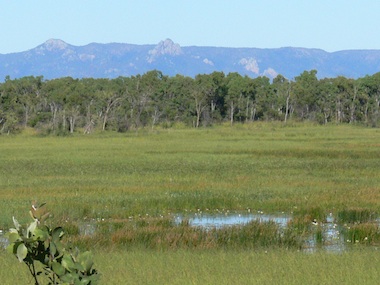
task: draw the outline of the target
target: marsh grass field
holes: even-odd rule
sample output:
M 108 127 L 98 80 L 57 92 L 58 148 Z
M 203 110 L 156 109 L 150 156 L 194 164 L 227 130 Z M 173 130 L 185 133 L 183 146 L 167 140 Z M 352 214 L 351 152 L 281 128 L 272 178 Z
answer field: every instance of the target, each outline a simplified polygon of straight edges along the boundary
M 12 215 L 22 222 L 28 222 L 28 209 L 32 200 L 46 202 L 55 222 L 67 225 L 68 232 L 73 234 L 71 241 L 82 247 L 93 250 L 95 254 L 96 266 L 102 274 L 102 284 L 375 284 L 379 280 L 380 252 L 378 248 L 380 235 L 378 227 L 362 226 L 371 229 L 374 238 L 371 248 L 358 246 L 351 251 L 339 253 L 319 252 L 310 254 L 293 247 L 286 246 L 231 249 L 205 246 L 193 249 L 188 247 L 152 247 L 141 241 L 135 246 L 125 242 L 128 231 L 119 226 L 107 236 L 106 231 L 93 237 L 78 237 L 76 225 L 88 221 L 114 224 L 144 223 L 148 220 L 169 219 L 176 214 L 191 215 L 195 213 L 243 212 L 286 213 L 303 217 L 307 222 L 316 215 L 355 216 L 349 213 L 380 213 L 380 129 L 346 125 L 333 125 L 323 126 L 308 124 L 254 123 L 231 127 L 221 126 L 203 129 L 167 129 L 141 130 L 124 134 L 114 133 L 77 134 L 65 137 L 43 136 L 27 132 L 13 136 L 0 136 L 0 229 L 4 230 L 12 226 Z M 0 250 L 0 280 L 5 284 L 12 284 L 15 278 L 28 278 L 18 261 Z
M 101 284 L 175 284 L 179 285 L 186 284 L 221 284 L 225 285 L 234 284 L 316 284 L 377 284 L 380 277 L 379 267 L 380 259 L 378 251 L 368 250 L 339 254 L 329 254 L 325 253 L 307 254 L 291 251 L 250 251 L 246 252 L 226 251 L 181 251 L 159 252 L 147 250 L 134 250 L 126 252 L 112 250 L 107 252 L 103 251 L 95 252 L 95 265 L 102 271 Z M 32 284 L 32 281 L 25 268 L 20 265 L 17 260 L 11 260 L 1 252 L 0 257 L 1 270 L 0 275 L 2 284 L 17 284 Z

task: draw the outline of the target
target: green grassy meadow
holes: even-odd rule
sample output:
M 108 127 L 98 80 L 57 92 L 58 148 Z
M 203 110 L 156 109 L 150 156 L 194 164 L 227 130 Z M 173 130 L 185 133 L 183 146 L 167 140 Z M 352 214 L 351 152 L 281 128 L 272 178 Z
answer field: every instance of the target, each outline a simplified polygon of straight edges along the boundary
M 11 136 L 0 136 L 0 230 L 12 226 L 12 215 L 22 222 L 28 222 L 28 210 L 32 200 L 46 202 L 56 221 L 77 223 L 88 220 L 113 221 L 126 221 L 143 217 L 170 217 L 176 213 L 189 214 L 197 212 L 212 213 L 227 211 L 277 213 L 307 213 L 312 208 L 327 214 L 355 208 L 380 213 L 380 129 L 345 125 L 322 126 L 307 124 L 255 123 L 231 127 L 221 126 L 204 129 L 167 129 L 145 130 L 123 134 L 115 133 L 77 134 L 65 137 L 44 137 L 28 133 Z M 217 250 L 150 250 L 143 248 L 129 249 L 91 241 L 87 245 L 95 251 L 96 266 L 103 275 L 103 284 L 333 284 L 375 284 L 379 277 L 380 251 L 371 249 L 356 250 L 340 254 L 323 253 L 307 254 L 293 250 L 277 249 L 241 251 Z M 0 263 L 5 270 L 0 270 L 0 280 L 13 280 L 15 274 L 27 282 L 29 276 L 22 274 L 17 260 L 0 250 Z
M 161 252 L 140 250 L 127 252 L 115 251 L 95 253 L 95 265 L 102 271 L 101 284 L 176 284 L 180 285 L 185 284 L 276 284 L 280 285 L 285 284 L 377 284 L 380 277 L 379 265 L 380 261 L 380 255 L 378 251 L 366 250 L 340 254 L 330 254 L 326 253 L 306 254 L 298 252 L 277 251 L 259 252 L 251 251 L 247 252 L 225 251 L 181 251 Z M 0 278 L 3 284 L 16 284 L 12 281 L 17 280 L 17 284 L 32 284 L 25 265 L 20 265 L 17 260 L 11 260 L 0 251 L 0 263 L 2 267 Z

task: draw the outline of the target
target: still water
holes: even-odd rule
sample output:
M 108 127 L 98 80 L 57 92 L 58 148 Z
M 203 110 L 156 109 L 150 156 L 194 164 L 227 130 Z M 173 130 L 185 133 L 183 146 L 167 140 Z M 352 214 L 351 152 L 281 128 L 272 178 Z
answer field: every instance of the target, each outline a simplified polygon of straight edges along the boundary
M 228 226 L 243 225 L 255 220 L 262 222 L 267 222 L 272 221 L 278 224 L 280 230 L 286 229 L 288 224 L 292 220 L 292 215 L 282 214 L 266 214 L 262 213 L 256 214 L 221 214 L 217 215 L 201 214 L 196 214 L 193 216 L 186 216 L 186 218 L 179 216 L 175 219 L 176 223 L 179 224 L 183 221 L 188 221 L 190 225 L 195 227 L 212 228 L 218 228 Z M 306 238 L 304 248 L 305 252 L 314 252 L 319 250 L 323 250 L 331 252 L 341 252 L 348 249 L 349 243 L 346 242 L 342 233 L 343 226 L 337 224 L 334 216 L 329 215 L 325 221 L 317 223 L 311 224 L 311 232 L 308 238 Z M 322 243 L 317 242 L 315 234 L 313 234 L 313 230 L 315 230 L 320 229 L 322 234 Z
M 278 224 L 281 228 L 285 228 L 287 224 L 292 217 L 284 214 L 280 215 L 251 214 L 233 214 L 211 215 L 197 214 L 192 217 L 188 218 L 189 224 L 192 226 L 208 228 L 218 228 L 228 226 L 239 225 L 243 225 L 255 220 L 262 222 L 266 222 L 273 221 Z M 184 220 L 183 216 L 178 215 L 175 220 L 178 225 Z
M 189 216 L 176 215 L 175 222 L 178 225 L 184 221 L 188 222 L 190 226 L 199 227 L 207 229 L 214 228 L 218 228 L 246 224 L 252 221 L 267 222 L 272 221 L 278 224 L 280 230 L 285 230 L 292 218 L 292 215 L 282 214 L 265 214 L 261 212 L 255 214 L 242 214 L 234 213 L 216 214 L 218 215 L 196 213 L 196 214 Z M 322 249 L 331 252 L 341 252 L 347 250 L 350 244 L 345 240 L 342 231 L 344 226 L 337 224 L 335 218 L 330 214 L 325 221 L 310 226 L 317 228 L 321 231 L 323 243 L 318 243 L 312 229 L 310 236 L 306 239 L 304 249 L 307 252 L 314 252 Z M 84 222 L 79 225 L 79 231 L 81 235 L 91 235 L 95 234 L 97 226 L 95 221 L 91 222 Z M 4 232 L 0 229 L 0 247 L 4 248 L 9 244 L 8 241 L 4 236 Z

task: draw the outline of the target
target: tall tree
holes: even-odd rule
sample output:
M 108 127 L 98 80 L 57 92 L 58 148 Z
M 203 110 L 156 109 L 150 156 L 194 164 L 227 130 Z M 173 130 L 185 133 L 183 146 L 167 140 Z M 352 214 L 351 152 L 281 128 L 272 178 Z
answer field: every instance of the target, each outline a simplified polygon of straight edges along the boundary
M 200 125 L 201 119 L 203 114 L 210 114 L 204 111 L 211 105 L 212 97 L 213 99 L 215 94 L 216 88 L 215 83 L 211 75 L 202 74 L 196 76 L 195 79 L 191 95 L 194 100 L 194 103 L 196 115 L 195 127 L 198 128 Z M 207 124 L 207 120 L 204 122 Z
M 293 110 L 291 98 L 292 84 L 292 82 L 283 76 L 279 74 L 273 80 L 273 84 L 272 82 L 274 95 L 274 103 L 278 112 L 278 116 L 286 123 L 290 114 L 291 114 Z
M 316 105 L 316 101 L 318 96 L 318 83 L 317 72 L 315 69 L 310 71 L 305 71 L 300 75 L 295 78 L 295 83 L 293 88 L 295 99 L 295 106 L 297 114 L 300 119 L 315 119 L 313 117 Z
M 163 107 L 164 109 L 163 115 L 167 122 L 176 122 L 181 121 L 187 124 L 191 124 L 193 111 L 192 107 L 193 101 L 192 95 L 194 83 L 194 79 L 190 77 L 179 75 L 174 76 L 167 79 L 164 97 L 165 103 Z
M 342 76 L 339 76 L 333 80 L 336 87 L 336 97 L 335 95 L 336 101 L 336 121 L 339 123 L 343 122 L 347 122 L 352 123 L 354 120 L 355 106 L 356 100 L 358 93 L 358 89 L 353 79 L 349 79 Z
M 360 95 L 361 95 L 359 101 L 361 103 L 365 102 L 365 108 L 364 110 L 366 121 L 370 121 L 370 124 L 375 127 L 379 125 L 380 115 L 380 72 L 369 76 L 365 76 L 364 78 L 360 79 L 358 84 L 363 91 Z
M 234 121 L 235 111 L 239 111 L 240 110 L 242 101 L 244 100 L 243 95 L 243 77 L 238 73 L 229 73 L 226 78 L 227 84 L 227 95 L 225 99 L 225 103 L 228 111 L 230 123 L 232 125 Z
M 317 114 L 317 119 L 320 123 L 327 124 L 331 119 L 334 115 L 334 107 L 336 98 L 335 96 L 337 93 L 337 87 L 334 83 L 332 79 L 328 78 L 324 78 L 326 79 L 321 80 L 319 86 L 319 95 L 316 102 L 318 115 Z
M 274 100 L 273 88 L 271 86 L 270 81 L 268 77 L 262 76 L 264 77 L 258 77 L 253 80 L 253 85 L 255 97 L 255 116 L 259 119 L 273 119 L 274 110 L 275 108 L 273 104 Z

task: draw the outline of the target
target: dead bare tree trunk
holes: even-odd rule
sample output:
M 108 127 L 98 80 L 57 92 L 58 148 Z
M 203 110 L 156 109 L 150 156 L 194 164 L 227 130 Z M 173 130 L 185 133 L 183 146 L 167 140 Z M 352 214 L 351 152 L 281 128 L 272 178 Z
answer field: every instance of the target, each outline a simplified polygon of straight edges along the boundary
M 355 119 L 354 114 L 355 116 L 355 112 L 356 104 L 355 103 L 357 95 L 358 89 L 356 85 L 354 85 L 353 90 L 353 97 L 350 108 L 350 120 L 349 122 L 350 124 L 354 122 Z
M 286 99 L 286 105 L 285 116 L 284 121 L 286 125 L 287 122 L 289 110 L 289 107 L 290 93 L 288 93 L 288 95 Z
M 103 118 L 102 131 L 105 131 L 106 125 L 107 123 L 110 110 L 122 99 L 119 97 L 115 98 L 109 98 L 107 102 L 106 110 L 105 110 Z
M 231 126 L 233 125 L 234 117 L 234 103 L 232 100 L 230 108 L 230 122 Z
M 203 106 L 203 100 L 198 98 L 195 96 L 196 113 L 197 115 L 196 124 L 196 128 L 198 128 L 200 124 L 200 120 L 202 113 L 204 110 L 206 106 Z

